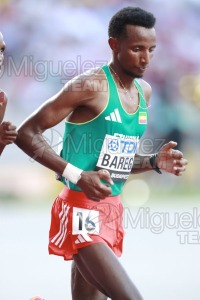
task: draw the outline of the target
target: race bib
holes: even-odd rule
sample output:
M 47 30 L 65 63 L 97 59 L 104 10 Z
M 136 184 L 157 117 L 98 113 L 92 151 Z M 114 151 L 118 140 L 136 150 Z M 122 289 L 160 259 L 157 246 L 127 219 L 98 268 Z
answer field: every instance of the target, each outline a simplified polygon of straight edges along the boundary
M 126 181 L 130 173 L 133 166 L 134 158 L 139 142 L 138 137 L 119 137 L 106 134 L 99 157 L 96 167 L 96 170 L 105 169 L 109 171 L 111 178 L 115 181 Z
M 99 234 L 99 211 L 94 210 L 90 210 L 82 208 L 73 207 L 73 211 L 72 230 L 72 234 L 75 235 L 79 234 L 86 235 L 89 233 L 92 234 Z

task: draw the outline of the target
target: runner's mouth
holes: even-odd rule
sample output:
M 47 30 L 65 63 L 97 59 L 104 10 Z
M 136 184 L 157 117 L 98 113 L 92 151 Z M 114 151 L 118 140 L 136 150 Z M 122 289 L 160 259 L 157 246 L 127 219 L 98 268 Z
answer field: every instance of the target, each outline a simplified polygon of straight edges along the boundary
M 144 67 L 138 67 L 137 69 L 141 72 L 145 72 L 148 67 L 146 66 Z

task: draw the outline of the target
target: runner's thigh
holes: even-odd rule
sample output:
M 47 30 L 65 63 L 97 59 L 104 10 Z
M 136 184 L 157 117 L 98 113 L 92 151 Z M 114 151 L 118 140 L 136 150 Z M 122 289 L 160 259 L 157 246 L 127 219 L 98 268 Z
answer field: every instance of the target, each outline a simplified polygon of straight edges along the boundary
M 102 243 L 98 243 L 79 249 L 78 254 L 74 255 L 74 259 L 81 273 L 87 281 L 94 285 L 99 289 L 105 294 L 109 296 L 113 300 L 124 300 L 128 299 L 133 300 L 143 300 L 137 289 L 114 254 L 106 244 Z M 91 282 L 91 277 L 92 279 L 93 282 Z
M 81 274 L 75 262 L 72 263 L 71 283 L 72 299 L 75 300 L 106 300 L 108 299 L 107 296 L 100 292 L 98 288 L 97 290 L 96 284 L 97 285 L 91 277 L 91 281 L 94 284 L 92 284 L 85 280 Z

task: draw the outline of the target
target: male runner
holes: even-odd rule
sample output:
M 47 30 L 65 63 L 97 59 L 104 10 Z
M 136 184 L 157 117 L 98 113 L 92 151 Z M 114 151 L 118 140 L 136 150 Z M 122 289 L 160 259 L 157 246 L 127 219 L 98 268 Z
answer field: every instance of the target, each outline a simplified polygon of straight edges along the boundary
M 112 18 L 109 25 L 109 45 L 112 51 L 112 59 L 109 64 L 76 77 L 71 81 L 57 94 L 47 101 L 20 126 L 17 141 L 17 145 L 32 157 L 41 149 L 37 161 L 57 173 L 62 174 L 61 179 L 65 186 L 54 202 L 52 209 L 52 217 L 49 240 L 49 254 L 61 255 L 67 260 L 73 259 L 71 288 L 73 300 L 103 300 L 109 298 L 116 300 L 141 300 L 142 297 L 116 257 L 121 255 L 124 232 L 122 225 L 123 208 L 119 196 L 125 181 L 130 173 L 138 173 L 154 169 L 160 173 L 160 169 L 179 176 L 185 169 L 187 162 L 180 151 L 174 149 L 176 142 L 170 142 L 163 146 L 157 154 L 149 156 L 141 156 L 136 153 L 139 141 L 145 130 L 148 122 L 148 110 L 151 88 L 148 83 L 141 79 L 149 64 L 156 46 L 155 17 L 150 13 L 139 8 L 127 7 L 115 14 Z M 61 156 L 57 155 L 46 142 L 42 135 L 44 131 L 56 125 L 66 117 L 66 125 Z
M 17 136 L 16 127 L 14 126 L 9 122 L 2 122 L 5 113 L 7 102 L 7 98 L 4 92 L 0 89 L 0 156 L 3 151 L 4 147 L 8 144 L 10 144 L 14 142 Z M 1 68 L 3 64 L 4 56 L 5 44 L 2 33 L 0 31 L 0 71 L 1 73 Z

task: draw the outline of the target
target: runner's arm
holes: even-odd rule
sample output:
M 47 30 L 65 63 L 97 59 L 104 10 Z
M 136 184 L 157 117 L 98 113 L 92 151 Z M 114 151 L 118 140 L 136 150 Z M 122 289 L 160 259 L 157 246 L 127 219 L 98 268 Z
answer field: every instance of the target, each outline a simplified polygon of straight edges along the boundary
M 1 90 L 0 91 L 0 124 L 2 123 L 4 116 L 7 104 L 7 97 L 5 93 Z
M 135 155 L 134 164 L 131 172 L 132 174 L 136 174 L 152 170 L 154 170 L 161 174 L 162 173 L 160 169 L 169 173 L 171 173 L 177 176 L 180 176 L 185 170 L 186 166 L 188 162 L 187 160 L 183 158 L 183 153 L 178 150 L 172 148 L 177 147 L 177 143 L 173 141 L 170 142 L 162 146 L 158 153 L 150 155 L 141 155 L 137 154 Z M 147 105 L 148 108 L 149 104 L 149 103 L 152 92 L 151 86 L 146 82 L 142 79 L 140 83 L 143 89 Z
M 75 92 L 73 86 L 75 82 L 70 86 L 66 87 L 53 97 L 48 100 L 26 120 L 21 124 L 18 130 L 18 135 L 16 143 L 24 152 L 46 167 L 59 174 L 63 174 L 63 172 L 66 168 L 68 163 L 58 155 L 55 152 L 45 140 L 43 136 L 44 131 L 58 124 L 64 119 L 77 107 L 84 104 L 94 97 L 93 93 L 86 91 Z M 99 180 L 103 179 L 112 185 L 112 181 L 108 172 L 101 170 L 97 172 L 82 172 L 81 177 L 77 184 L 86 195 L 90 199 L 97 201 L 106 197 L 111 194 L 111 188 Z
M 6 110 L 7 102 L 7 98 L 6 94 L 2 91 L 0 89 L 0 155 L 1 155 L 6 145 L 13 143 L 16 139 L 17 134 L 16 129 L 16 127 L 9 122 L 5 122 L 1 123 L 4 117 L 5 112 Z
M 47 142 L 43 136 L 44 131 L 53 127 L 59 123 L 63 120 L 79 105 L 84 102 L 84 92 L 80 93 L 73 91 L 73 84 L 75 83 L 71 83 L 65 87 L 55 95 L 49 99 L 34 112 L 22 123 L 18 129 L 18 136 L 16 142 L 17 146 L 21 148 L 24 152 L 37 161 L 46 167 L 56 172 L 57 173 L 62 174 L 66 166 L 67 162 L 58 155 L 56 153 Z

